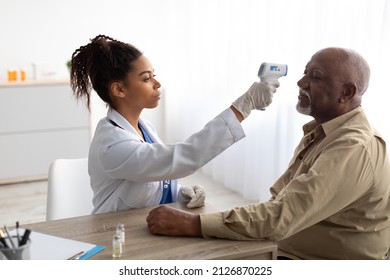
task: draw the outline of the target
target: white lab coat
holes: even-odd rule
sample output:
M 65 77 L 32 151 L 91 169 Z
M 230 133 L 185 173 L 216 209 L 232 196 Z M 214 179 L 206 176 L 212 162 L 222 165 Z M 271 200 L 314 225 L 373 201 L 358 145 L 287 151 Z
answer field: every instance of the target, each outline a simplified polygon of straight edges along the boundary
M 116 111 L 110 108 L 106 117 L 99 121 L 90 148 L 88 166 L 94 196 L 93 200 L 94 208 L 93 213 L 100 213 L 158 205 L 162 196 L 162 180 L 172 179 L 172 187 L 173 201 L 177 200 L 178 185 L 175 179 L 187 176 L 193 173 L 234 143 L 245 137 L 244 131 L 231 109 L 227 109 L 211 121 L 201 130 L 193 135 L 184 142 L 172 144 L 163 144 L 154 127 L 141 117 L 140 122 L 155 143 L 151 144 L 145 142 L 127 120 Z

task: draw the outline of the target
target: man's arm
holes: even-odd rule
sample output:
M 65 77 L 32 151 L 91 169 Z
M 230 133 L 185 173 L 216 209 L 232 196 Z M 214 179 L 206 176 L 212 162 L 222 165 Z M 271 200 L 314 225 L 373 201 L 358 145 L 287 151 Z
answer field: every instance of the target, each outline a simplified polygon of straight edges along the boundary
M 187 212 L 163 205 L 152 210 L 149 214 L 146 220 L 148 224 L 149 231 L 153 234 L 159 235 L 178 236 L 202 237 L 201 230 L 200 215 Z

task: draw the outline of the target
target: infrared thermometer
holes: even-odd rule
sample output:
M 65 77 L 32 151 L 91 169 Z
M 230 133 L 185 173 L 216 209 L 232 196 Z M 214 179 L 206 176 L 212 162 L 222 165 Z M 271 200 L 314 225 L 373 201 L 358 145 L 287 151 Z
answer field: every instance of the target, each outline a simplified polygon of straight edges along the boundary
M 276 80 L 281 77 L 287 75 L 288 68 L 287 64 L 267 63 L 265 62 L 261 64 L 261 65 L 258 72 L 258 77 L 260 78 L 261 82 L 265 82 L 269 81 Z M 265 110 L 265 108 L 263 108 L 259 110 Z
M 261 65 L 258 72 L 258 77 L 259 77 L 261 81 L 266 81 L 275 80 L 283 76 L 287 75 L 288 68 L 287 64 L 267 63 L 265 62 L 261 64 Z

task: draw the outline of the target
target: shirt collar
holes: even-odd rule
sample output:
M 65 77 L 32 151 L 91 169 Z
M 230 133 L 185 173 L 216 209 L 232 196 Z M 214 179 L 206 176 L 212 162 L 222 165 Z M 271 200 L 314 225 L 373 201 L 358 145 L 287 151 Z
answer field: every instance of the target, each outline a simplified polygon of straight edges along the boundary
M 311 132 L 316 129 L 320 129 L 324 131 L 325 135 L 329 134 L 330 133 L 339 127 L 350 119 L 363 112 L 363 108 L 360 106 L 342 115 L 322 124 L 318 125 L 318 123 L 314 120 L 311 121 L 307 123 L 303 126 L 304 135 L 305 135 Z

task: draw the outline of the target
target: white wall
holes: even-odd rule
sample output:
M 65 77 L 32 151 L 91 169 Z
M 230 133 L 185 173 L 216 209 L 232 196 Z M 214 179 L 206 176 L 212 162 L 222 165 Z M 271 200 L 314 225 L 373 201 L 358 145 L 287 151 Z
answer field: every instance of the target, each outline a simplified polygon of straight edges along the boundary
M 171 1 L 152 1 L 154 5 L 150 5 L 151 1 L 117 0 L 106 1 L 98 0 L 0 0 L 0 22 L 1 26 L 0 63 L 0 77 L 5 79 L 7 67 L 25 67 L 31 75 L 31 64 L 35 63 L 44 68 L 56 70 L 58 76 L 66 76 L 65 62 L 69 59 L 76 48 L 87 43 L 89 39 L 99 34 L 106 34 L 124 41 L 133 43 L 140 48 L 148 53 L 149 48 L 158 53 L 167 44 L 156 45 L 164 41 L 164 31 L 159 29 L 158 21 L 166 20 L 166 15 L 159 13 L 159 3 L 167 3 Z M 158 56 L 152 60 L 158 65 L 165 57 Z M 150 22 L 154 22 L 154 31 L 151 27 Z
M 164 80 L 165 67 L 171 65 L 171 58 L 174 54 L 169 45 L 169 33 L 166 29 L 170 16 L 166 13 L 161 13 L 161 6 L 166 8 L 178 1 L 165 1 L 101 0 L 0 0 L 0 24 L 1 28 L 0 51 L 0 81 L 7 81 L 7 70 L 11 68 L 18 69 L 22 68 L 26 70 L 28 80 L 34 77 L 34 63 L 36 68 L 35 73 L 36 77 L 45 79 L 50 78 L 67 79 L 69 75 L 65 64 L 77 48 L 88 43 L 90 39 L 99 34 L 104 34 L 125 42 L 132 43 L 143 51 L 153 62 L 159 79 Z M 155 111 L 145 110 L 144 115 L 155 123 L 162 137 L 164 136 L 164 116 L 161 109 Z M 105 113 L 105 107 L 100 104 L 98 98 L 94 98 L 95 110 L 92 120 L 93 126 Z

